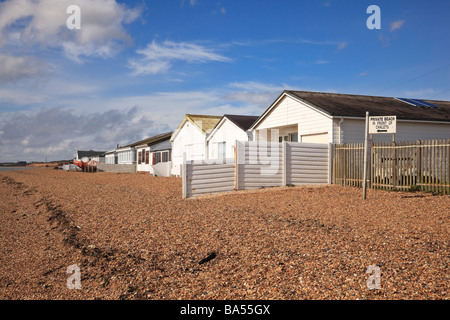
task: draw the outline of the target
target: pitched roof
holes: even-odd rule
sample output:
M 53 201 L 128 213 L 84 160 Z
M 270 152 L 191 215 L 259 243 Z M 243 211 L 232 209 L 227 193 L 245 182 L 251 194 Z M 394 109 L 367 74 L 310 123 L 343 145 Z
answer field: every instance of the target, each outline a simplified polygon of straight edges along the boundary
M 217 123 L 221 120 L 222 116 L 201 115 L 197 115 L 187 114 L 186 117 L 189 121 L 198 127 L 202 130 L 202 133 L 207 133 L 213 129 Z M 200 124 L 201 122 L 201 126 L 200 128 Z
M 172 135 L 171 141 L 174 141 L 173 140 L 185 123 L 188 121 L 197 127 L 203 134 L 208 133 L 215 127 L 217 123 L 221 120 L 222 116 L 202 115 L 200 115 L 186 114 L 184 118 Z
M 450 121 L 450 102 L 446 101 L 423 100 L 439 106 L 436 108 L 430 108 L 418 107 L 404 102 L 392 97 L 371 96 L 314 92 L 296 91 L 285 91 L 286 93 L 310 104 L 332 116 L 365 117 L 366 110 L 373 116 L 382 115 L 396 115 L 398 119 L 411 120 L 440 121 Z
M 122 148 L 131 147 L 135 147 L 140 145 L 144 145 L 146 144 L 150 146 L 150 145 L 155 144 L 161 142 L 165 140 L 169 140 L 173 132 L 167 132 L 165 133 L 159 134 L 149 138 L 142 140 L 123 146 L 119 147 Z
M 252 126 L 253 129 L 275 106 L 277 101 L 285 95 L 289 96 L 296 100 L 301 101 L 314 108 L 330 116 L 341 117 L 347 117 L 364 118 L 367 110 L 371 116 L 392 115 L 396 115 L 397 119 L 419 121 L 431 121 L 450 122 L 450 101 L 439 101 L 423 99 L 423 101 L 431 103 L 438 107 L 420 107 L 409 104 L 393 97 L 388 97 L 361 95 L 314 92 L 303 91 L 285 90 L 276 100 L 259 118 Z
M 244 131 L 247 131 L 259 117 L 259 116 L 236 115 L 225 114 L 223 117 L 228 119 Z
M 91 150 L 87 151 L 77 151 L 78 159 L 80 159 L 84 157 L 89 157 L 98 156 L 102 157 L 103 155 L 104 157 L 105 151 L 98 151 Z
M 151 152 L 155 151 L 159 151 L 170 150 L 172 149 L 172 145 L 170 141 L 168 140 L 166 140 L 155 144 L 151 146 L 150 150 Z

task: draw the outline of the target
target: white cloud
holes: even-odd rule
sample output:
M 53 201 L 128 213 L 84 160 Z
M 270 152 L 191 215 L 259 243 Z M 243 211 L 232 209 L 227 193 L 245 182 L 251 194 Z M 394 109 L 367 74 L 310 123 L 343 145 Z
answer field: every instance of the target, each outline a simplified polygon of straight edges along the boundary
M 0 83 L 11 82 L 17 82 L 21 80 L 39 77 L 40 78 L 44 77 L 48 74 L 53 70 L 53 66 L 35 57 L 29 56 L 16 56 L 5 54 L 0 54 Z
M 18 112 L 4 115 L 0 119 L 0 145 L 2 149 L 1 161 L 34 160 L 41 160 L 47 156 L 53 160 L 70 159 L 76 150 L 88 149 L 106 150 L 115 147 L 116 143 L 123 144 L 139 140 L 170 130 L 167 126 L 156 122 L 146 115 L 142 115 L 136 107 L 123 110 L 112 109 L 102 112 L 83 114 L 78 114 L 70 109 L 54 107 L 56 108 L 43 108 L 33 112 Z
M 186 113 L 215 115 L 232 114 L 260 115 L 284 89 L 291 89 L 288 85 L 267 83 L 251 81 L 231 83 L 223 87 L 206 87 L 193 91 L 161 91 L 143 95 L 113 96 L 104 96 L 92 82 L 80 83 L 73 83 L 68 79 L 53 79 L 42 89 L 31 86 L 10 90 L 0 87 L 0 106 L 7 106 L 0 117 L 0 149 L 5 151 L 1 154 L 0 161 L 41 160 L 47 156 L 51 159 L 71 158 L 76 149 L 112 149 L 117 143 L 124 144 L 142 139 L 156 134 L 173 130 L 178 126 Z M 18 110 L 28 109 L 30 111 L 14 111 L 14 107 Z
M 140 14 L 140 8 L 129 8 L 112 0 L 57 0 L 8 0 L 0 4 L 0 47 L 10 49 L 13 45 L 15 49 L 19 44 L 23 50 L 37 48 L 59 48 L 71 59 L 80 62 L 82 57 L 94 56 L 103 58 L 111 56 L 123 46 L 131 43 L 132 39 L 122 25 L 133 22 Z M 68 30 L 66 23 L 70 15 L 65 12 L 69 5 L 79 5 L 81 13 L 81 30 Z
M 245 82 L 234 82 L 229 84 L 229 87 L 234 88 L 241 89 L 247 91 L 258 92 L 265 91 L 269 92 L 278 91 L 282 90 L 287 89 L 287 85 L 275 85 L 264 83 L 252 81 L 247 81 Z
M 128 65 L 129 68 L 133 70 L 132 74 L 137 75 L 156 74 L 166 72 L 172 67 L 175 62 L 180 61 L 190 63 L 203 63 L 212 61 L 221 62 L 228 62 L 232 60 L 220 54 L 215 53 L 212 49 L 192 43 L 164 41 L 161 45 L 154 41 L 145 48 L 146 49 L 137 50 L 137 53 L 142 57 L 138 59 L 130 59 Z
M 404 25 L 405 21 L 406 20 L 398 20 L 390 24 L 390 31 L 392 32 L 399 29 Z
M 238 82 L 230 83 L 229 87 L 235 90 L 222 97 L 226 100 L 233 102 L 237 102 L 245 107 L 243 108 L 250 110 L 251 114 L 260 115 L 260 111 L 266 109 L 284 90 L 295 89 L 289 85 L 285 84 L 278 85 L 251 81 L 246 82 Z

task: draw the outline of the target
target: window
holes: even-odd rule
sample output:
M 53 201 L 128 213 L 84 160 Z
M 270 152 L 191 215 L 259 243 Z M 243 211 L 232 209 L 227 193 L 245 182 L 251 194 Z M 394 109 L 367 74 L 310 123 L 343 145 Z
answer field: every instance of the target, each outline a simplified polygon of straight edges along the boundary
M 225 159 L 226 157 L 226 142 L 222 142 L 218 143 L 218 159 Z
M 161 153 L 159 152 L 157 152 L 153 154 L 153 165 L 155 165 L 161 162 Z
M 298 133 L 291 133 L 293 134 L 289 134 L 289 141 L 294 142 L 298 142 Z
M 155 165 L 162 162 L 162 163 L 170 161 L 169 157 L 170 157 L 169 151 L 160 151 L 162 152 L 157 151 L 152 153 L 152 165 Z
M 163 152 L 162 153 L 162 162 L 168 162 L 169 160 L 169 152 L 167 151 Z
M 145 151 L 145 164 L 149 164 L 149 151 L 147 151 L 149 150 Z

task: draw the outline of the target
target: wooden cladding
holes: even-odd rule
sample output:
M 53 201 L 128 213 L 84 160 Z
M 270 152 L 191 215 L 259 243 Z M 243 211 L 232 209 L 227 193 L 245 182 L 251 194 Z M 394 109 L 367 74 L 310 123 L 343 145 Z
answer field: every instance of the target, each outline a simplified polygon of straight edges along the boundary
M 369 147 L 370 162 L 367 182 L 369 187 L 377 189 L 398 189 L 402 190 L 417 189 L 439 193 L 450 194 L 450 139 L 441 139 L 437 140 L 393 142 L 389 143 L 385 142 L 372 143 Z M 363 178 L 363 164 L 364 144 L 335 144 L 333 154 L 333 183 L 348 186 L 362 186 Z

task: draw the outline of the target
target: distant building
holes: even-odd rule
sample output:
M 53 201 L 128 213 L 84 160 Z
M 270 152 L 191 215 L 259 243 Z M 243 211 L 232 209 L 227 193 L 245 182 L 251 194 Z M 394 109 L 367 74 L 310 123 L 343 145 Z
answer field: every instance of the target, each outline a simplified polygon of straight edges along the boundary
M 253 141 L 253 137 L 252 132 L 248 130 L 259 117 L 258 116 L 236 115 L 225 114 L 222 118 L 216 125 L 207 139 L 208 153 L 208 159 L 217 159 L 234 158 L 234 150 L 236 145 L 236 141 Z
M 183 154 L 186 154 L 186 160 L 205 160 L 207 157 L 207 150 L 206 139 L 216 125 L 222 118 L 222 116 L 198 115 L 186 114 L 184 118 L 178 127 L 174 132 L 170 140 L 172 144 L 172 175 L 181 176 L 181 169 L 183 162 Z
M 105 151 L 98 151 L 91 150 L 87 151 L 77 151 L 76 154 L 75 160 L 80 161 L 87 162 L 91 160 L 94 160 L 93 158 L 98 162 L 104 162 L 105 156 Z
M 112 150 L 105 152 L 105 164 L 118 164 L 118 156 L 115 148 L 114 150 Z
M 171 151 L 172 147 L 170 141 L 172 132 L 166 132 L 168 133 L 159 134 L 155 136 L 136 142 L 137 158 L 137 172 L 144 173 L 148 173 L 160 176 L 170 176 L 171 162 Z

